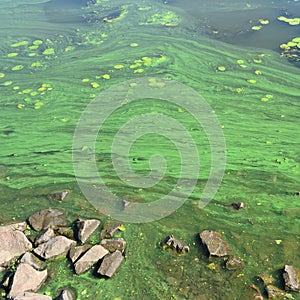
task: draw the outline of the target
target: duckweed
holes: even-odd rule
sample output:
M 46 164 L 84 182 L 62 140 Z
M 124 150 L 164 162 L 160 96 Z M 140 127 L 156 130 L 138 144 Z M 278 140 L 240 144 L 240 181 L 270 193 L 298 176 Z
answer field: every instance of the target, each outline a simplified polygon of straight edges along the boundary
M 36 101 L 34 105 L 34 109 L 39 109 L 44 105 L 43 102 L 42 102 L 38 100 L 39 101 Z

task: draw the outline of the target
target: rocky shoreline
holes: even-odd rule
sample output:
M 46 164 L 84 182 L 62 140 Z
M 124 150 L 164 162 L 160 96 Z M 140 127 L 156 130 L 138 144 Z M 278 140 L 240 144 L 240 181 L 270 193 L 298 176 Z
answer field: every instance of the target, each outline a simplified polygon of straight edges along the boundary
M 117 272 L 126 258 L 125 252 L 127 245 L 125 238 L 115 236 L 125 229 L 121 223 L 107 222 L 102 225 L 100 220 L 79 218 L 70 223 L 67 219 L 65 210 L 50 208 L 35 213 L 29 217 L 27 221 L 4 225 L 0 226 L 0 270 L 4 275 L 1 284 L 4 290 L 6 299 L 17 300 L 72 300 L 76 299 L 76 288 L 57 290 L 58 297 L 53 298 L 48 295 L 39 294 L 38 291 L 48 278 L 47 265 L 56 263 L 56 258 L 65 258 L 70 261 L 74 272 L 77 276 L 87 272 L 93 268 L 93 277 L 98 278 L 110 278 Z M 201 247 L 205 249 L 212 262 L 207 266 L 211 269 L 215 269 L 218 262 L 213 257 L 224 257 L 224 272 L 229 272 L 245 268 L 243 261 L 234 255 L 234 251 L 220 232 L 212 230 L 204 230 L 198 234 Z M 292 292 L 300 292 L 300 270 L 294 266 L 285 265 L 282 269 L 280 280 L 284 283 L 284 290 L 274 285 L 275 279 L 267 274 L 261 274 L 257 276 L 262 282 L 269 299 L 293 299 Z M 161 251 L 174 251 L 180 255 L 189 255 L 190 246 L 173 235 L 169 235 L 160 242 Z M 250 286 L 253 290 L 253 297 L 249 300 L 260 300 L 264 299 L 262 290 L 254 284 Z M 90 238 L 97 233 L 101 242 L 93 243 Z M 66 192 L 54 195 L 55 200 L 65 198 Z

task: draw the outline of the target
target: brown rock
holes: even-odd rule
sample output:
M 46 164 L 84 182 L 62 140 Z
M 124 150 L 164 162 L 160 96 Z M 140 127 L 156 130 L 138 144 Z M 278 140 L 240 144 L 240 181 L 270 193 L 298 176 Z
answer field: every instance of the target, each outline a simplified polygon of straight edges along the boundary
M 48 296 L 35 293 L 27 292 L 23 292 L 25 293 L 20 293 L 16 295 L 11 298 L 13 300 L 52 300 L 52 298 Z
M 231 248 L 229 244 L 224 240 L 222 235 L 218 232 L 210 230 L 204 230 L 204 231 L 200 233 L 200 237 L 203 244 L 206 245 L 210 255 L 220 257 L 229 255 L 231 251 Z
M 42 271 L 38 271 L 28 264 L 24 263 L 20 263 L 22 264 L 19 264 L 13 277 L 13 278 L 10 290 L 8 296 L 11 297 L 15 295 L 17 295 L 24 292 L 36 292 L 46 279 L 47 277 L 47 270 Z
M 162 248 L 165 249 L 166 247 L 170 247 L 171 249 L 175 250 L 179 253 L 181 254 L 184 253 L 188 253 L 189 251 L 189 246 L 183 243 L 181 240 L 177 239 L 172 235 L 168 235 L 161 243 Z
M 32 248 L 32 244 L 22 232 L 17 230 L 15 231 L 9 231 L 0 233 L 0 266 L 5 266 L 11 261 L 16 258 L 17 258 Z
M 300 291 L 300 270 L 290 265 L 285 265 L 283 275 L 284 280 L 285 284 L 285 289 L 287 290 L 296 291 Z
M 59 256 L 66 255 L 69 250 L 71 246 L 76 244 L 76 242 L 63 236 L 57 236 L 44 243 L 40 245 L 35 249 L 34 248 L 34 253 L 38 255 L 40 257 L 44 259 L 50 259 Z
M 105 223 L 104 227 L 100 234 L 101 239 L 108 238 L 112 238 L 118 231 L 119 233 L 119 228 L 121 224 L 119 223 L 112 223 L 106 222 L 108 223 Z
M 278 300 L 283 299 L 287 299 L 286 297 L 286 293 L 282 290 L 275 286 L 271 285 L 267 285 L 265 288 L 267 292 L 268 296 L 268 299 L 274 299 Z
M 100 221 L 99 220 L 91 219 L 83 219 L 81 218 L 76 221 L 75 225 L 77 229 L 77 236 L 78 240 L 82 243 L 85 243 L 89 238 L 95 231 L 99 226 L 100 225 Z
M 227 269 L 230 270 L 235 270 L 241 268 L 243 265 L 242 261 L 235 257 L 231 257 L 233 258 L 228 259 L 225 264 Z
M 123 253 L 126 247 L 126 241 L 122 238 L 114 238 L 110 239 L 103 239 L 100 243 L 101 245 L 111 252 L 118 250 Z
M 66 226 L 68 223 L 66 219 L 65 213 L 66 212 L 62 210 L 49 208 L 38 212 L 29 217 L 28 221 L 33 229 L 37 231 L 41 231 L 42 230 L 50 227 L 54 228 Z
M 102 258 L 108 253 L 108 250 L 103 247 L 100 245 L 95 245 L 90 249 L 78 260 L 77 261 L 74 266 L 76 274 L 81 274 L 85 272 L 89 269 Z
M 77 246 L 73 246 L 70 248 L 69 255 L 70 260 L 74 263 L 88 250 L 91 248 L 91 245 L 89 245 L 85 244 L 87 245 Z
M 124 258 L 121 252 L 117 250 L 117 251 L 106 256 L 104 258 L 97 272 L 98 273 L 101 275 L 109 277 L 112 277 L 117 270 L 118 270 L 124 259 Z

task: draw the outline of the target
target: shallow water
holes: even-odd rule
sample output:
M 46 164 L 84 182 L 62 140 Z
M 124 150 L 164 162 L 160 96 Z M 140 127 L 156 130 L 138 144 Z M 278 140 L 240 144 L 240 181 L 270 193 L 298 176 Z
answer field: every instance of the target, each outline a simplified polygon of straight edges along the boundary
M 70 221 L 80 217 L 107 218 L 87 201 L 79 188 L 74 174 L 72 156 L 74 130 L 85 107 L 104 90 L 126 80 L 137 80 L 143 76 L 176 80 L 192 88 L 200 94 L 212 108 L 222 127 L 226 143 L 226 169 L 219 191 L 204 209 L 199 209 L 198 202 L 209 174 L 211 159 L 209 142 L 200 124 L 183 109 L 157 99 L 142 99 L 119 108 L 106 121 L 98 136 L 95 151 L 83 148 L 79 150 L 95 158 L 97 167 L 106 184 L 117 197 L 134 202 L 150 202 L 162 197 L 175 187 L 180 174 L 180 156 L 169 140 L 158 135 L 145 135 L 130 148 L 129 159 L 132 169 L 142 176 L 150 172 L 149 157 L 157 153 L 165 157 L 168 167 L 164 176 L 158 184 L 149 188 L 140 188 L 124 182 L 118 177 L 111 160 L 111 144 L 116 133 L 126 122 L 143 113 L 164 114 L 181 121 L 194 140 L 200 156 L 200 171 L 196 187 L 184 205 L 171 215 L 156 222 L 142 224 L 126 223 L 123 235 L 127 241 L 128 247 L 126 262 L 114 277 L 108 280 L 94 278 L 90 273 L 80 276 L 75 276 L 67 262 L 60 261 L 41 290 L 55 297 L 59 287 L 74 286 L 78 299 L 249 299 L 254 292 L 249 286 L 254 283 L 263 289 L 256 276 L 262 273 L 272 274 L 277 280 L 274 284 L 283 289 L 280 273 L 284 265 L 289 264 L 300 267 L 299 212 L 299 197 L 293 194 L 300 187 L 300 150 L 299 123 L 300 69 L 280 56 L 280 45 L 299 35 L 299 26 L 290 26 L 275 19 L 285 11 L 300 16 L 300 2 L 292 1 L 230 1 L 167 1 L 99 1 L 99 5 L 87 7 L 80 1 L 13 1 L 4 1 L 0 3 L 1 45 L 0 49 L 1 69 L 1 108 L 0 219 L 2 223 L 26 219 L 32 212 L 49 207 L 59 207 L 67 210 Z M 235 254 L 244 261 L 244 269 L 235 272 L 224 270 L 224 259 L 208 259 L 198 239 L 198 233 L 205 229 L 219 230 L 232 246 Z M 190 254 L 180 256 L 160 249 L 159 243 L 167 234 L 173 234 L 190 245 Z M 67 188 L 71 193 L 66 202 L 58 203 L 48 199 L 47 193 Z M 250 29 L 260 18 L 269 19 L 270 23 L 257 32 Z M 246 208 L 238 212 L 226 205 L 236 201 L 246 202 Z M 102 22 L 103 18 L 113 19 L 121 13 L 121 17 L 109 22 Z M 216 270 L 209 269 L 210 262 L 215 262 Z M 194 158 L 191 154 L 189 166 L 194 167 Z M 24 45 L 10 46 L 24 40 Z M 300 299 L 299 294 L 292 294 L 295 299 Z M 103 74 L 109 74 L 109 79 L 102 78 Z

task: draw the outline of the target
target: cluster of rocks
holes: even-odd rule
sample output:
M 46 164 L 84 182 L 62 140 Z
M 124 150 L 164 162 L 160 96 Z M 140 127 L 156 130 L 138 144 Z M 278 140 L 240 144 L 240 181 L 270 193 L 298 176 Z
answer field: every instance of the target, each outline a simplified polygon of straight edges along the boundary
M 73 264 L 74 272 L 78 275 L 85 273 L 94 266 L 97 276 L 102 277 L 112 277 L 121 265 L 125 257 L 126 241 L 122 238 L 118 238 L 112 237 L 121 229 L 120 224 L 116 224 L 106 223 L 100 234 L 100 242 L 97 244 L 92 244 L 86 243 L 91 236 L 96 232 L 100 225 L 100 221 L 95 219 L 88 219 L 78 218 L 70 227 L 64 210 L 50 208 L 36 213 L 29 217 L 28 222 L 22 222 L 0 226 L 0 267 L 2 272 L 6 272 L 2 286 L 7 290 L 7 299 L 20 300 L 43 300 L 52 299 L 51 297 L 36 293 L 48 277 L 47 265 L 45 261 L 52 260 L 58 257 L 68 257 Z M 74 293 L 67 289 L 63 289 L 56 300 L 70 300 L 75 299 Z M 31 235 L 31 227 L 37 234 Z
M 214 257 L 228 257 L 224 264 L 227 270 L 236 270 L 242 268 L 243 264 L 241 260 L 233 255 L 232 249 L 221 233 L 211 230 L 205 230 L 198 234 L 202 244 L 208 252 L 208 255 Z M 292 295 L 288 293 L 292 291 L 296 292 L 300 292 L 300 269 L 290 265 L 285 265 L 282 271 L 282 277 L 285 287 L 285 291 L 273 285 L 275 280 L 272 276 L 264 275 L 257 276 L 264 282 L 265 288 L 268 295 L 268 299 L 293 299 Z M 165 249 L 168 247 L 180 254 L 189 252 L 189 247 L 184 243 L 173 236 L 174 235 L 168 235 L 161 243 L 162 248 Z M 254 289 L 256 293 L 252 299 L 255 300 L 262 300 L 264 299 L 259 288 L 254 285 L 249 286 Z

